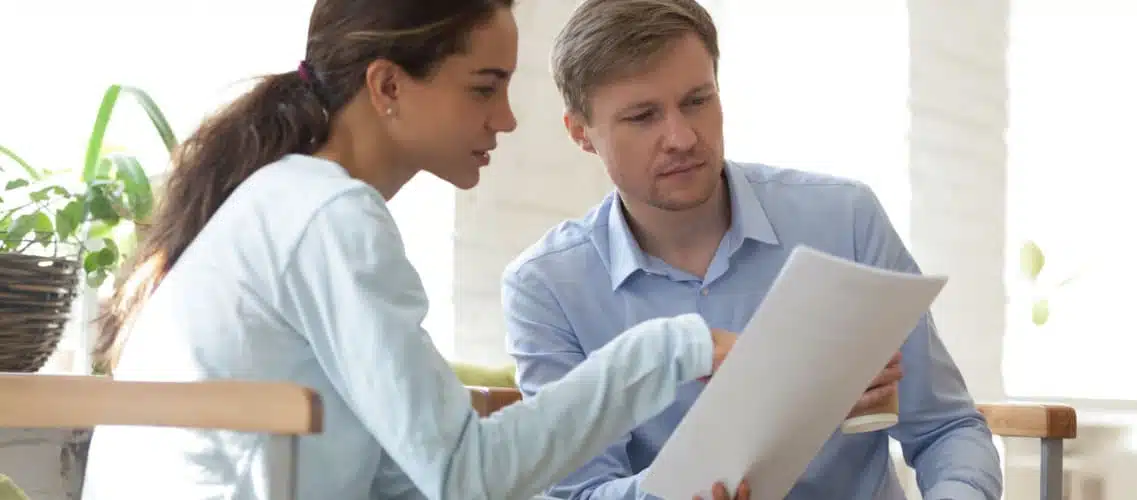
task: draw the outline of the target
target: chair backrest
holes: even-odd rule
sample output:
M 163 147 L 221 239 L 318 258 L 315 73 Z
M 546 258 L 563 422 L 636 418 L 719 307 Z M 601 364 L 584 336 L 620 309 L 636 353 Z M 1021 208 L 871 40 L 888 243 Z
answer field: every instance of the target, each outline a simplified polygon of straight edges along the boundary
M 0 416 L 0 428 L 90 428 L 103 425 L 154 426 L 230 430 L 274 435 L 270 459 L 270 498 L 295 499 L 297 436 L 320 433 L 323 429 L 322 404 L 318 394 L 308 388 L 286 383 L 225 380 L 196 382 L 150 382 L 114 380 L 106 377 L 0 373 L 0 401 L 4 402 Z
M 513 388 L 493 387 L 469 386 L 466 388 L 470 391 L 472 405 L 480 416 L 485 417 L 490 415 L 505 407 L 521 400 L 523 395 L 518 390 Z

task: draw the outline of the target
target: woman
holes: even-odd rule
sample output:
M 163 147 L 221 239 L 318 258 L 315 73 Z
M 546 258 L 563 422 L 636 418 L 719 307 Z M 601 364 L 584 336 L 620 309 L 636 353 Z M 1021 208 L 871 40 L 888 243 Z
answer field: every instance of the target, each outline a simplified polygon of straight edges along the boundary
M 420 326 L 428 305 L 420 281 L 408 261 L 386 202 L 421 169 L 464 189 L 473 188 L 495 145 L 495 135 L 516 128 L 505 90 L 516 63 L 517 31 L 509 0 L 319 0 L 313 8 L 306 57 L 295 72 L 272 76 L 205 123 L 176 152 L 162 207 L 138 252 L 140 265 L 116 291 L 97 353 L 120 379 L 191 380 L 222 378 L 288 380 L 314 388 L 325 400 L 325 433 L 301 440 L 298 490 L 303 499 L 526 499 L 587 461 L 615 439 L 668 406 L 680 384 L 710 375 L 732 345 L 733 334 L 712 331 L 694 314 L 655 320 L 634 327 L 559 383 L 487 420 L 478 418 L 464 389 Z M 266 442 L 256 435 L 153 428 L 100 428 L 93 439 L 84 499 L 257 499 Z

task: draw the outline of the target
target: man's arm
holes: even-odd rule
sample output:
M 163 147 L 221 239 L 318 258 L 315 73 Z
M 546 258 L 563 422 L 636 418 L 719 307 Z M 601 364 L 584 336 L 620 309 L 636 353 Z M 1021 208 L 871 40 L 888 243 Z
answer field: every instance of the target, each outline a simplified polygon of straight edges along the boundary
M 518 386 L 525 397 L 532 397 L 546 384 L 558 380 L 583 361 L 586 357 L 565 315 L 550 290 L 535 277 L 524 274 L 522 270 L 507 269 L 503 276 L 502 297 L 509 351 L 517 364 Z M 639 492 L 640 476 L 632 473 L 626 448 L 630 433 L 613 444 L 603 453 L 550 489 L 549 494 L 555 497 L 574 500 L 599 499 L 611 500 L 644 498 Z
M 961 374 L 938 335 L 929 312 L 912 332 L 901 350 L 903 377 L 899 384 L 901 422 L 888 432 L 902 444 L 906 461 L 916 469 L 918 484 L 926 500 L 997 500 L 1002 494 L 1001 468 L 991 432 L 968 392 Z M 856 260 L 877 267 L 919 274 L 920 269 L 900 239 L 876 197 L 868 187 L 862 187 L 855 201 Z

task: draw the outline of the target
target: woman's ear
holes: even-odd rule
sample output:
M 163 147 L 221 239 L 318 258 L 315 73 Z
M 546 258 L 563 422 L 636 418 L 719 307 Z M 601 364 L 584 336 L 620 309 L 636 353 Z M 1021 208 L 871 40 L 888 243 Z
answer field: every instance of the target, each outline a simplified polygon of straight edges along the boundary
M 375 109 L 382 115 L 394 115 L 400 91 L 399 79 L 401 74 L 401 68 L 389 61 L 380 59 L 373 62 L 368 66 L 365 76 L 365 84 L 370 101 Z

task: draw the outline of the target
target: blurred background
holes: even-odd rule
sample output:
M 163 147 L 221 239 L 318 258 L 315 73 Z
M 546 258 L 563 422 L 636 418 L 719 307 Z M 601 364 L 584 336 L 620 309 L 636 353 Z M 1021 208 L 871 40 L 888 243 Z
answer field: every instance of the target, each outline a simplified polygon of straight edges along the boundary
M 872 185 L 925 271 L 952 277 L 934 310 L 940 330 L 977 400 L 1053 400 L 1078 407 L 1082 435 L 1066 448 L 1067 499 L 1137 499 L 1137 438 L 1137 352 L 1134 348 L 1134 217 L 1137 213 L 1137 3 L 1127 0 L 863 0 L 704 0 L 719 24 L 722 50 L 721 74 L 728 157 L 850 176 Z M 110 84 L 134 86 L 148 94 L 165 115 L 175 136 L 183 139 L 205 115 L 249 86 L 252 76 L 292 70 L 303 56 L 310 0 L 67 0 L 0 3 L 0 144 L 39 168 L 80 171 L 101 100 Z M 521 126 L 503 140 L 478 189 L 462 193 L 427 175 L 418 176 L 392 203 L 433 305 L 426 326 L 444 355 L 486 365 L 506 363 L 498 282 L 504 264 L 556 222 L 580 215 L 612 188 L 600 163 L 571 144 L 560 123 L 561 104 L 547 68 L 551 39 L 576 3 L 571 0 L 522 0 L 516 10 L 521 29 L 520 65 L 510 95 Z M 103 148 L 133 154 L 157 187 L 167 167 L 167 150 L 141 106 L 121 102 L 107 130 Z M 44 372 L 88 373 L 86 323 L 106 290 L 85 289 L 66 335 Z M 1008 500 L 1037 498 L 1038 441 L 1005 442 Z M 57 457 L 58 451 L 14 451 L 0 440 L 0 469 L 19 466 L 52 475 L 28 464 L 29 453 Z M 10 158 L 0 158 L 0 181 L 18 171 Z

